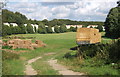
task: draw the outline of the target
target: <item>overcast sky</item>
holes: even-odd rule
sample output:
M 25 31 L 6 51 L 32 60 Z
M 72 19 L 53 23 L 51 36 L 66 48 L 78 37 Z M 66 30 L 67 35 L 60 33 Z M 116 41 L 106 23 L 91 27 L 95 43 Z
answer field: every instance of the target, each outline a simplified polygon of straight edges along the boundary
M 105 21 L 105 19 L 110 9 L 117 6 L 116 2 L 119 0 L 99 0 L 101 1 L 95 0 L 9 0 L 7 3 L 7 7 L 6 5 L 5 9 L 9 9 L 8 10 L 16 12 L 17 11 L 25 15 L 30 19 L 42 20 L 45 19 L 51 20 L 56 18 L 57 19 L 68 19 L 80 21 Z

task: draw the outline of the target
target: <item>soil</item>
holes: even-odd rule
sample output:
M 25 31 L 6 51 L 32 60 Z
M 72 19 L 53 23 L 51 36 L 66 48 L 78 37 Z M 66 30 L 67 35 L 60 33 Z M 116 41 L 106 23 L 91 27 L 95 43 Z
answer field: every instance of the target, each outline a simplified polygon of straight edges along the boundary
M 58 71 L 59 74 L 62 75 L 77 75 L 74 77 L 80 77 L 80 75 L 86 75 L 84 73 L 76 72 L 73 71 L 68 69 L 67 67 L 57 63 L 57 60 L 56 60 L 51 59 L 47 61 L 50 66 L 55 70 Z M 28 75 L 37 75 L 37 71 L 33 69 L 31 64 L 37 60 L 43 58 L 41 57 L 42 56 L 38 57 L 28 60 L 26 66 L 25 74 Z M 47 54 L 43 54 L 46 55 L 52 55 L 56 53 L 45 53 Z
M 84 75 L 84 73 L 76 72 L 73 71 L 68 69 L 68 68 L 62 65 L 57 63 L 57 60 L 51 60 L 53 59 L 49 60 L 48 62 L 50 65 L 50 67 L 51 65 L 53 69 L 58 71 L 60 73 L 58 74 L 65 75 Z

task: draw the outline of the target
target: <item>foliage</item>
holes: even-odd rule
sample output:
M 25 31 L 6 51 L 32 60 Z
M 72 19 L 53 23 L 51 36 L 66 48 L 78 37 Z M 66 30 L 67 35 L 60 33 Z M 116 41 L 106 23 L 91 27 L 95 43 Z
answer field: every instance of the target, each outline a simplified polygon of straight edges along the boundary
M 75 28 L 71 26 L 70 29 L 70 31 L 75 32 L 76 32 L 77 28 L 76 26 Z
M 89 25 L 83 25 L 82 28 L 85 28 Z
M 100 25 L 99 25 L 95 28 L 99 29 L 99 32 L 102 32 L 103 31 L 103 27 Z
M 103 25 L 103 22 L 91 21 L 75 21 L 67 19 L 54 19 L 50 21 L 49 21 L 46 19 L 42 20 L 42 22 L 46 25 L 51 26 L 60 25 L 61 27 L 62 24 L 71 25 L 92 25 L 90 24 L 97 25 Z
M 44 24 L 40 23 L 38 29 L 38 33 L 42 34 L 46 34 L 47 32 L 46 28 Z
M 57 24 L 54 28 L 54 29 L 56 33 L 60 33 L 60 29 Z
M 2 25 L 2 36 L 11 35 L 12 33 L 9 26 L 6 25 Z
M 3 9 L 2 12 L 3 16 L 2 14 L 2 18 L 3 22 L 9 22 L 14 23 L 12 22 L 19 24 L 28 23 L 37 24 L 42 23 L 49 26 L 51 25 L 52 26 L 65 24 L 68 25 L 77 25 L 81 24 L 82 25 L 86 25 L 90 24 L 91 26 L 91 24 L 95 25 L 99 25 L 97 24 L 102 25 L 103 25 L 103 22 L 91 21 L 75 21 L 67 19 L 54 19 L 50 21 L 49 21 L 46 19 L 45 19 L 41 21 L 33 20 L 29 19 L 29 21 L 26 16 L 18 12 L 15 12 L 15 13 L 6 9 Z
M 19 26 L 14 26 L 16 27 L 11 26 L 12 30 L 11 28 L 12 34 L 20 34 L 22 30 L 21 29 Z
M 65 24 L 64 24 L 60 26 L 60 32 L 62 33 L 67 32 L 67 28 L 66 28 Z
M 116 41 L 113 41 L 111 45 L 110 45 L 108 50 L 109 52 L 109 59 L 113 62 L 120 62 L 120 47 L 119 49 L 120 45 L 120 40 Z
M 25 23 L 27 21 L 27 17 L 26 16 L 21 14 L 22 13 L 16 12 L 15 13 L 5 9 L 3 9 L 2 12 L 2 21 L 5 22 L 17 23 L 19 25 Z
M 22 23 L 19 27 L 21 28 L 20 34 L 26 34 L 26 28 Z
M 116 38 L 120 37 L 120 25 L 119 27 L 120 21 L 120 7 L 114 7 L 116 8 L 112 8 L 109 13 L 107 17 L 105 22 L 105 26 L 106 36 L 112 38 Z
M 34 33 L 33 28 L 31 25 L 32 24 L 28 24 L 26 27 L 27 33 Z
M 45 29 L 47 29 L 47 33 L 53 33 L 52 28 L 53 27 L 49 26 Z

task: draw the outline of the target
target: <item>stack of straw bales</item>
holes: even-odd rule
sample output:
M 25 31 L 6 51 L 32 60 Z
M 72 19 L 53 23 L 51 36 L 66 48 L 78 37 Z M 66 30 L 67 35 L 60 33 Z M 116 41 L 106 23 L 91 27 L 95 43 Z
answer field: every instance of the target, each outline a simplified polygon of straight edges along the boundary
M 77 31 L 76 40 L 78 44 L 92 44 L 101 42 L 101 34 L 100 34 L 98 29 L 90 28 L 78 28 Z
M 41 41 L 40 40 L 36 40 L 35 44 L 34 42 L 33 44 L 31 40 L 24 40 L 18 39 L 14 39 L 12 40 L 7 41 L 7 45 L 10 46 L 12 46 L 12 49 L 21 48 L 25 48 L 33 50 L 34 48 L 43 47 L 47 45 L 45 44 Z

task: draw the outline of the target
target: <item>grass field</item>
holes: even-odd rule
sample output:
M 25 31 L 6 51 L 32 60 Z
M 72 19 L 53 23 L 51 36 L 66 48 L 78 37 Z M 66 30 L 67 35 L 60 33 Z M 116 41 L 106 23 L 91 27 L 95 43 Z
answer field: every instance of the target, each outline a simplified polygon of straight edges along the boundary
M 112 69 L 108 66 L 98 68 L 94 67 L 93 68 L 88 67 L 84 68 L 79 67 L 79 65 L 75 65 L 75 63 L 71 62 L 72 60 L 71 61 L 63 58 L 64 54 L 68 52 L 71 52 L 70 48 L 77 46 L 76 43 L 76 33 L 74 32 L 70 32 L 68 33 L 52 34 L 20 34 L 15 36 L 33 37 L 35 37 L 35 39 L 31 39 L 34 41 L 35 40 L 40 40 L 47 44 L 47 47 L 39 48 L 38 48 L 34 50 L 28 50 L 28 52 L 21 53 L 20 55 L 20 59 L 16 61 L 9 62 L 8 60 L 10 66 L 13 66 L 9 69 L 13 70 L 11 72 L 7 73 L 4 74 L 13 75 L 23 75 L 24 73 L 23 71 L 25 70 L 25 66 L 24 65 L 26 61 L 33 58 L 38 56 L 42 56 L 43 58 L 39 60 L 38 60 L 32 64 L 33 68 L 37 71 L 39 75 L 56 75 L 59 73 L 51 68 L 53 67 L 50 67 L 47 63 L 48 60 L 52 58 L 57 58 L 59 61 L 59 63 L 66 65 L 71 69 L 75 71 L 83 72 L 87 72 L 87 74 L 96 75 L 101 75 L 105 73 L 103 72 L 107 73 L 105 72 L 109 73 L 109 72 L 115 75 L 119 74 L 117 72 L 117 71 Z M 110 41 L 111 39 L 106 38 L 102 38 L 102 42 L 105 43 Z M 46 55 L 45 57 L 44 54 L 48 53 L 52 53 L 51 52 L 56 54 L 48 56 Z M 101 34 L 104 36 L 104 33 Z M 18 69 L 13 69 L 16 68 Z M 14 36 L 13 34 L 12 36 Z M 18 62 L 19 61 L 19 64 Z M 99 71 L 96 71 L 97 70 Z

